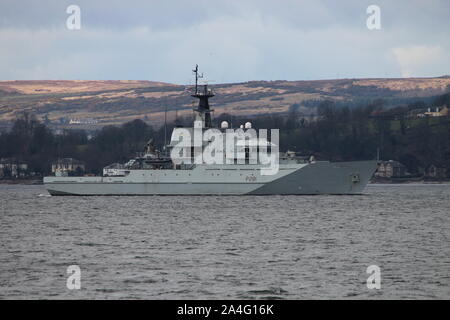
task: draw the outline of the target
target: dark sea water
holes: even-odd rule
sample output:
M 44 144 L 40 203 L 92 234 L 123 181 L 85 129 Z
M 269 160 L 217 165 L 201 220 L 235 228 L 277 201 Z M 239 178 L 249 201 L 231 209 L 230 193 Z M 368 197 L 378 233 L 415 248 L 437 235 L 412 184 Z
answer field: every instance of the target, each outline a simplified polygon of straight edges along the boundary
M 413 299 L 450 299 L 450 185 L 371 185 L 363 196 L 299 196 L 185 197 L 50 197 L 42 186 L 16 186 L 0 185 L 0 298 L 67 299 L 257 299 L 269 298 L 290 299 L 317 298 L 383 299 L 390 298 Z M 375 264 L 381 268 L 381 290 L 368 290 L 366 267 Z M 68 265 L 78 265 L 81 270 L 81 290 L 69 290 L 66 286 Z

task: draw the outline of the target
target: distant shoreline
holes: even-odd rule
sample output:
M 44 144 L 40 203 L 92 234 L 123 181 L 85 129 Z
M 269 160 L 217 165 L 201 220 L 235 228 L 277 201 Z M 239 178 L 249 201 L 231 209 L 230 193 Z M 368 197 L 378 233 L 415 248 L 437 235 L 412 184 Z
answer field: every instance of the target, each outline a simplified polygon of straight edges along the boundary
M 0 184 L 7 185 L 43 185 L 43 179 L 41 178 L 34 178 L 32 179 L 0 179 Z
M 450 181 L 446 180 L 442 181 L 418 181 L 412 180 L 410 181 L 398 181 L 382 182 L 378 181 L 370 182 L 369 181 L 368 186 L 385 185 L 411 185 L 415 184 L 424 185 L 437 185 L 450 184 Z
M 449 184 L 450 180 L 449 179 L 437 180 L 439 179 L 434 180 L 428 179 L 417 179 L 413 178 L 411 179 L 405 178 L 401 178 L 397 179 L 396 178 L 392 179 L 374 179 L 370 180 L 368 184 L 420 184 Z

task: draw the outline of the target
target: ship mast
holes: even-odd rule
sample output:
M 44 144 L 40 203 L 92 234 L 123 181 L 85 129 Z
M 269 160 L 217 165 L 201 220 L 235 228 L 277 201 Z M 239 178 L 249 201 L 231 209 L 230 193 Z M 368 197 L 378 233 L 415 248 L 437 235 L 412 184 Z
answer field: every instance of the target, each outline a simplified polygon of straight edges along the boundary
M 203 78 L 203 74 L 199 74 L 198 69 L 198 65 L 196 65 L 193 71 L 195 75 L 195 92 L 191 96 L 199 99 L 199 103 L 197 107 L 193 109 L 196 114 L 196 121 L 202 121 L 203 127 L 206 128 L 212 128 L 211 115 L 211 111 L 209 104 L 209 98 L 214 96 L 213 92 L 207 88 L 207 84 L 203 85 L 203 89 L 199 89 L 198 80 L 199 78 Z

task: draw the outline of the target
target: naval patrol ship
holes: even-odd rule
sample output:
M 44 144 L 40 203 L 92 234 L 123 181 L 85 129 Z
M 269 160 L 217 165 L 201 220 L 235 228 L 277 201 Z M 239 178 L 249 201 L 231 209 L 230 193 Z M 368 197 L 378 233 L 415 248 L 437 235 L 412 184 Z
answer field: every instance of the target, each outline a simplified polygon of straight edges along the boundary
M 223 162 L 213 163 L 203 161 L 194 150 L 198 144 L 178 149 L 182 153 L 171 152 L 169 156 L 157 150 L 153 145 L 153 141 L 149 141 L 143 153 L 124 164 L 114 164 L 103 168 L 103 176 L 52 176 L 44 177 L 44 184 L 50 194 L 56 196 L 68 195 L 89 196 L 118 195 L 123 196 L 146 195 L 305 195 L 328 194 L 362 194 L 377 165 L 376 160 L 343 162 L 317 161 L 313 158 L 298 157 L 294 152 L 279 153 L 276 144 L 266 138 L 252 139 L 240 141 L 242 152 L 237 152 Z M 207 85 L 198 85 L 199 74 L 197 65 L 194 70 L 195 76 L 195 85 L 191 96 L 200 100 L 194 109 L 195 117 L 194 126 L 189 128 L 175 127 L 172 133 L 171 140 L 166 148 L 175 151 L 179 138 L 194 133 L 196 129 L 202 132 L 213 128 L 215 133 L 224 133 L 230 131 L 229 124 L 224 120 L 217 129 L 213 127 L 209 99 L 215 95 Z M 276 169 L 266 173 L 267 165 L 250 160 L 250 149 L 259 151 L 266 148 L 271 155 L 276 154 Z M 237 128 L 245 133 L 252 130 L 250 122 Z M 201 148 L 208 147 L 212 140 L 201 139 Z M 192 151 L 183 154 L 183 150 Z M 222 156 L 226 157 L 224 149 Z

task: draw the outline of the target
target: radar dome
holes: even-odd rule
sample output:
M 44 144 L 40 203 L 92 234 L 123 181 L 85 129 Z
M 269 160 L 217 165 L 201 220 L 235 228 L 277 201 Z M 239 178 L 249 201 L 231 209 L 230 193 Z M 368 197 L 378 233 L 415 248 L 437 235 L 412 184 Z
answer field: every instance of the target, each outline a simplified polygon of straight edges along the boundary
M 229 126 L 228 122 L 226 121 L 222 121 L 220 127 L 223 129 L 227 129 Z

